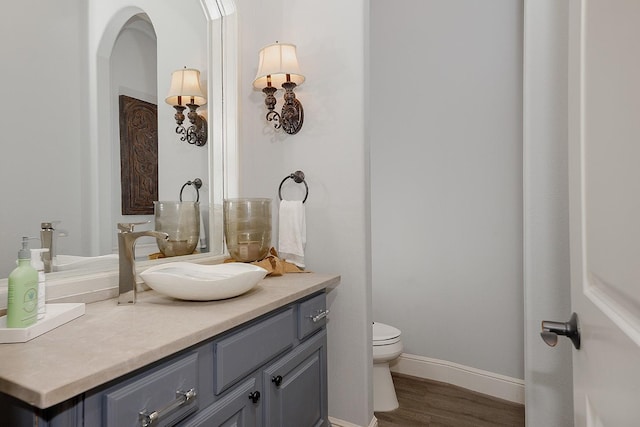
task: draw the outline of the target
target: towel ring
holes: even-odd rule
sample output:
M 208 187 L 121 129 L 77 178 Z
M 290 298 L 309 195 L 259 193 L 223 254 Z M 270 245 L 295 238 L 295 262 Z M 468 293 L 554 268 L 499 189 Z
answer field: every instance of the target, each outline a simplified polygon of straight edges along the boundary
M 199 190 L 202 186 L 202 182 L 200 178 L 196 178 L 192 181 L 187 181 L 182 187 L 180 191 L 180 195 L 179 196 L 180 202 L 182 202 L 182 195 L 184 188 L 188 185 L 193 185 L 196 190 L 197 195 L 196 202 L 199 202 Z
M 302 203 L 305 203 L 308 197 L 309 191 L 308 185 L 305 180 L 305 174 L 301 171 L 297 171 L 285 177 L 281 182 L 278 191 L 279 198 L 282 202 L 281 190 L 284 183 L 288 179 L 293 179 L 297 183 L 303 183 L 306 189 L 306 193 Z

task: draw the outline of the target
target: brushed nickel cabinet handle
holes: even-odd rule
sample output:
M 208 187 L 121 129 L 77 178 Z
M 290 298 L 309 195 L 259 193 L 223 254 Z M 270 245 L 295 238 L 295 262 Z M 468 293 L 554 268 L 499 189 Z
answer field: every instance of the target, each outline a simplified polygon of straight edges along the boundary
M 313 315 L 307 316 L 309 318 L 315 323 L 327 317 L 327 316 L 330 312 L 330 310 L 326 309 L 324 310 L 318 310 L 316 314 L 317 315 Z
M 151 412 L 144 410 L 139 413 L 140 427 L 149 427 L 160 421 L 160 419 L 196 398 L 197 394 L 194 388 L 193 388 L 185 392 L 180 390 L 176 391 L 176 399 L 157 411 Z

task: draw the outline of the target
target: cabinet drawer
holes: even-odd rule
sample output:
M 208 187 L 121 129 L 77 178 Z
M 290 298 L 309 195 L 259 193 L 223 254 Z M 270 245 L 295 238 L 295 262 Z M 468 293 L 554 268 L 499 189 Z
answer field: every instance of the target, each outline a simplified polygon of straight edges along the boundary
M 269 360 L 291 347 L 294 341 L 294 329 L 293 308 L 285 311 L 238 332 L 214 342 L 215 366 L 216 377 L 215 382 L 216 394 L 220 393 L 225 389 Z
M 322 293 L 306 301 L 299 303 L 298 312 L 298 339 L 302 340 L 302 339 L 323 327 L 326 323 L 326 295 Z
M 165 426 L 171 425 L 193 412 L 197 410 L 197 382 L 198 353 L 194 352 L 177 360 L 161 366 L 150 372 L 146 372 L 140 377 L 127 384 L 107 391 L 103 396 L 105 424 L 109 427 L 132 426 L 141 425 L 140 418 L 141 411 L 150 414 L 156 412 L 158 418 L 152 425 Z M 186 395 L 191 389 L 196 393 L 187 399 Z

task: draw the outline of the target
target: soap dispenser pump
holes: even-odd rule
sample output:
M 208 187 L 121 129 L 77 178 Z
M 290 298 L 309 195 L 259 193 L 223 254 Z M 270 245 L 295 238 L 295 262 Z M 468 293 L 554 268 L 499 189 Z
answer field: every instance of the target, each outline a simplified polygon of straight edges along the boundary
M 22 248 L 18 254 L 18 267 L 12 271 L 8 279 L 7 323 L 7 328 L 25 328 L 35 323 L 37 319 L 38 291 L 38 272 L 31 265 L 31 258 L 29 248 L 28 237 L 22 237 Z

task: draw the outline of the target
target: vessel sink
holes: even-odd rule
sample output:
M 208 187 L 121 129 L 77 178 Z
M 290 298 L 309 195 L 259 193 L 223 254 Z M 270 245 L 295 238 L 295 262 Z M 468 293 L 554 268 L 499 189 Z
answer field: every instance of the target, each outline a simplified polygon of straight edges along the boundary
M 229 263 L 213 265 L 207 265 L 185 262 L 173 262 L 149 268 L 140 274 L 145 283 L 151 288 L 158 292 L 167 296 L 182 300 L 201 301 L 217 300 L 230 298 L 244 294 L 256 286 L 258 282 L 264 278 L 268 272 L 264 269 L 251 264 L 239 263 Z
M 90 257 L 70 255 L 57 255 L 54 260 L 53 265 L 53 271 L 65 271 L 80 268 L 94 268 L 113 267 L 118 265 L 118 254 L 109 254 L 107 255 Z

